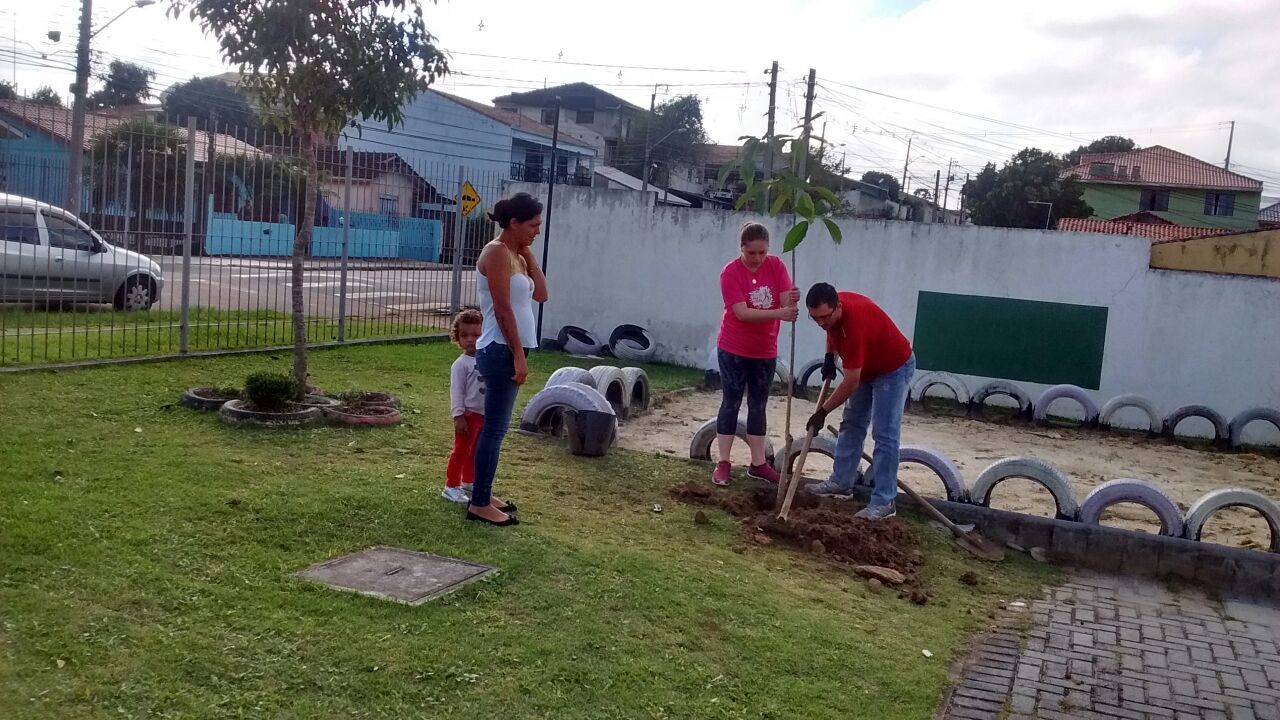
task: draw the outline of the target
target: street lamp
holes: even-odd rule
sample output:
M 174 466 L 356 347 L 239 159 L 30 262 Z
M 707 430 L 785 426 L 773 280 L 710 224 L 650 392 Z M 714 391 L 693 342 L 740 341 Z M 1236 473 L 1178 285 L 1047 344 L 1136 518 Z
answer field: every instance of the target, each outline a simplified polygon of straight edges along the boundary
M 133 4 L 127 7 L 122 11 L 106 23 L 101 26 L 90 34 L 90 38 L 95 37 L 118 19 L 133 9 L 146 7 L 155 4 L 157 0 L 136 0 Z
M 91 27 L 92 0 L 82 0 L 77 51 L 76 78 L 71 90 L 73 97 L 67 192 L 65 209 L 73 214 L 79 214 L 82 188 L 84 130 L 86 110 L 85 106 L 90 66 L 90 40 L 130 10 L 155 4 L 156 0 L 137 0 L 94 32 Z
M 651 144 L 646 144 L 645 149 L 642 170 L 642 192 L 647 192 L 649 183 L 650 165 L 650 154 L 652 150 L 657 148 L 664 141 L 673 135 L 679 133 L 687 132 L 687 128 L 680 127 L 672 130 L 665 135 L 656 142 Z

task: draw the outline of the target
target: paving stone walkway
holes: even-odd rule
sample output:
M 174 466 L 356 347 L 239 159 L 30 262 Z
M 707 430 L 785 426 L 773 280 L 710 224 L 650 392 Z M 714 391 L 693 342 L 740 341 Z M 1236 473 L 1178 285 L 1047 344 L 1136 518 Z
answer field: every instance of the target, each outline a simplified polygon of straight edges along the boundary
M 1064 585 L 1047 591 L 1041 600 L 1011 603 L 997 628 L 977 642 L 968 657 L 952 670 L 956 679 L 937 716 L 954 720 L 1083 718 L 1280 720 L 1280 609 L 1251 602 L 1211 599 L 1195 588 L 1173 591 L 1153 581 L 1078 572 Z

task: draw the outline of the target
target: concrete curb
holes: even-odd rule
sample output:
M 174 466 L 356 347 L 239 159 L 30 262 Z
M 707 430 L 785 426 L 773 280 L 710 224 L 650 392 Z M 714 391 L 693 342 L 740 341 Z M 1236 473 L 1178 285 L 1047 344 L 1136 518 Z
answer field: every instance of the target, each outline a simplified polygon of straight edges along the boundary
M 1020 549 L 1043 548 L 1050 562 L 1115 574 L 1135 575 L 1194 584 L 1214 593 L 1232 593 L 1244 596 L 1280 597 L 1280 553 L 1244 549 L 1070 521 L 1057 520 L 936 499 L 928 500 L 956 524 L 975 524 L 985 537 Z M 855 495 L 864 500 L 869 496 L 870 488 L 855 487 Z M 901 495 L 899 501 L 907 508 L 914 508 L 914 502 Z

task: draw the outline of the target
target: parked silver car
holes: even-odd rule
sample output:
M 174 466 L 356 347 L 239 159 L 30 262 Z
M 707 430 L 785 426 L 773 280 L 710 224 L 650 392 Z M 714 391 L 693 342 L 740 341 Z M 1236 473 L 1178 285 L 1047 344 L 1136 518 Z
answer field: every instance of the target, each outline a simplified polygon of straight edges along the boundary
M 163 287 L 161 267 L 145 255 L 110 245 L 79 219 L 59 208 L 21 196 L 0 194 L 0 301 L 110 303 L 121 310 L 146 310 L 158 301 Z

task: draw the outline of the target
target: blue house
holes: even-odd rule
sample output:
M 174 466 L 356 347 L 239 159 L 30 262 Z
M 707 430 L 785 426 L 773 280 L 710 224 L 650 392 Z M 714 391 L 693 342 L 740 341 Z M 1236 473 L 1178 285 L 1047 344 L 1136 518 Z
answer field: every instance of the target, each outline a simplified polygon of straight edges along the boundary
M 426 90 L 403 108 L 403 122 L 389 130 L 385 124 L 363 121 L 342 133 L 337 145 L 372 152 L 395 152 L 407 161 L 420 176 L 447 196 L 456 194 L 459 167 L 484 196 L 497 192 L 504 180 L 544 182 L 550 179 L 553 128 L 518 114 L 435 90 Z M 596 150 L 589 145 L 562 132 L 558 141 L 554 173 L 556 182 L 589 186 Z

